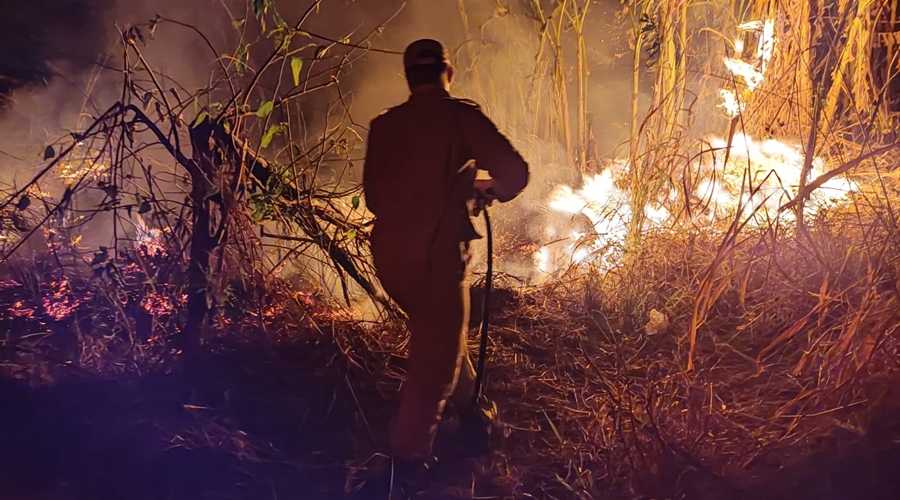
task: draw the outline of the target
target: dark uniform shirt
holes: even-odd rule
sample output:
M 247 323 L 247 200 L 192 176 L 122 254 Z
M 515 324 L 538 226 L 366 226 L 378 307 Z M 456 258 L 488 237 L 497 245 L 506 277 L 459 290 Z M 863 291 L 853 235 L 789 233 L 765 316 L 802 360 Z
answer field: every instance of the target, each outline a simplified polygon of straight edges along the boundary
M 495 182 L 494 192 L 500 202 L 510 201 L 526 187 L 529 177 L 528 165 L 507 139 L 474 102 L 454 98 L 441 88 L 417 89 L 408 101 L 383 113 L 371 122 L 363 179 L 367 207 L 375 215 L 373 247 L 379 240 L 400 246 L 409 253 L 427 249 L 436 242 L 451 244 L 468 241 L 478 237 L 471 223 L 467 201 L 473 196 L 476 168 L 486 170 Z

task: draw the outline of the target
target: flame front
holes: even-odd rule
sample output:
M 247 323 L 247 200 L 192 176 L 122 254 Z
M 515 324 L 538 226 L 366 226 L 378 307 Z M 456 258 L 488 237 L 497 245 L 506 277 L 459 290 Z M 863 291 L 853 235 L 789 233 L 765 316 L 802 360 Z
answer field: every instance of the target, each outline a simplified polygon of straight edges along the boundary
M 819 158 L 812 159 L 807 178 L 802 180 L 805 158 L 801 148 L 775 139 L 757 141 L 748 135 L 737 133 L 730 140 L 720 137 L 708 137 L 694 161 L 685 167 L 681 179 L 672 179 L 670 186 L 655 193 L 656 197 L 643 207 L 643 228 L 631 228 L 634 206 L 628 192 L 620 187 L 629 170 L 628 161 L 614 160 L 601 173 L 585 179 L 580 189 L 562 185 L 555 188 L 547 204 L 551 211 L 572 216 L 570 227 L 561 229 L 555 223 L 544 228 L 548 241 L 559 241 L 560 234 L 565 234 L 563 249 L 556 243 L 548 243 L 537 250 L 534 256 L 537 271 L 544 274 L 556 272 L 573 264 L 587 262 L 604 267 L 614 263 L 621 255 L 630 229 L 645 231 L 654 227 L 706 228 L 713 231 L 737 217 L 751 226 L 763 226 L 779 221 L 793 221 L 795 214 L 781 210 L 782 205 L 795 197 L 801 186 L 825 173 L 825 163 Z M 735 56 L 724 59 L 724 65 L 732 77 L 729 87 L 718 90 L 722 101 L 719 105 L 732 118 L 745 110 L 749 96 L 762 85 L 777 45 L 774 19 L 744 23 L 738 26 L 739 35 L 734 41 Z M 837 177 L 829 180 L 811 194 L 805 210 L 812 213 L 846 199 L 857 187 L 852 181 Z M 579 230 L 575 221 L 578 217 L 587 219 L 593 229 L 588 233 Z M 747 42 L 755 42 L 756 48 L 745 60 Z
M 166 247 L 162 239 L 162 230 L 147 226 L 143 219 L 140 215 L 136 215 L 136 225 L 135 223 L 136 232 L 134 240 L 136 248 L 144 253 L 148 256 L 166 255 Z
M 789 222 L 795 219 L 793 212 L 780 210 L 781 206 L 795 197 L 799 191 L 805 158 L 800 148 L 774 139 L 759 141 L 738 133 L 732 139 L 730 149 L 726 138 L 710 137 L 705 153 L 687 169 L 693 188 L 687 193 L 674 190 L 663 192 L 659 200 L 644 207 L 644 230 L 680 226 L 713 230 L 737 216 L 751 226 L 761 227 L 776 221 Z M 627 175 L 628 168 L 622 160 L 613 163 L 601 173 L 586 179 L 579 190 L 565 185 L 556 186 L 547 205 L 554 212 L 572 216 L 572 228 L 562 230 L 554 225 L 548 225 L 545 232 L 548 239 L 558 238 L 560 233 L 566 234 L 564 250 L 557 244 L 548 244 L 538 249 L 535 255 L 536 268 L 541 273 L 553 273 L 574 264 L 588 262 L 604 267 L 616 261 L 625 245 L 633 214 L 633 204 L 627 192 L 617 186 L 622 175 Z M 834 177 L 812 193 L 805 209 L 810 215 L 844 200 L 858 187 L 846 178 Z M 820 158 L 814 158 L 807 182 L 825 173 L 825 164 Z M 589 221 L 593 231 L 588 235 L 575 229 L 574 217 L 582 216 Z M 692 206 L 690 219 L 685 215 L 676 218 L 671 208 L 679 203 Z
M 765 74 L 774 53 L 777 42 L 774 19 L 744 23 L 738 26 L 739 36 L 733 43 L 736 57 L 725 57 L 724 64 L 731 76 L 728 87 L 719 90 L 719 95 L 722 101 L 719 105 L 731 117 L 737 116 L 745 110 L 747 98 L 763 83 Z M 757 48 L 750 61 L 743 60 L 745 46 L 744 35 L 756 36 L 757 40 Z
M 102 161 L 103 155 L 87 147 L 80 141 L 73 152 L 57 164 L 57 173 L 60 179 L 68 186 L 75 184 L 83 180 L 93 180 L 104 179 L 109 171 L 109 165 Z

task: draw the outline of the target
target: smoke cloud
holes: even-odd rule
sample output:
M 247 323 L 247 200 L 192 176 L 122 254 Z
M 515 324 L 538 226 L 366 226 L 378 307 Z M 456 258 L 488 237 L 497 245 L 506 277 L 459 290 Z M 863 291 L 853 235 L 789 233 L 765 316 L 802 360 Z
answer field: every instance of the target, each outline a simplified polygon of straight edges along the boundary
M 0 45 L 14 48 L 0 55 L 0 182 L 9 186 L 27 181 L 41 165 L 41 153 L 48 142 L 78 128 L 80 124 L 122 96 L 120 31 L 159 15 L 194 25 L 210 39 L 216 54 L 193 32 L 162 24 L 143 51 L 150 64 L 164 76 L 163 86 L 195 90 L 208 84 L 216 66 L 216 58 L 233 52 L 239 36 L 257 37 L 258 27 L 245 0 L 148 0 L 140 3 L 126 0 L 35 0 L 29 3 L 5 0 L 0 8 Z M 539 62 L 541 27 L 534 14 L 534 2 L 474 0 L 325 0 L 311 17 L 306 29 L 334 38 L 361 39 L 391 18 L 391 22 L 368 39 L 374 47 L 399 51 L 416 38 L 439 38 L 449 49 L 459 75 L 453 93 L 479 102 L 491 118 L 508 134 L 532 166 L 532 184 L 519 201 L 496 210 L 499 229 L 510 239 L 514 236 L 544 243 L 545 210 L 541 206 L 556 183 L 579 184 L 581 177 L 565 149 L 551 116 L 557 99 L 549 82 L 552 60 L 546 52 Z M 588 108 L 598 157 L 610 157 L 629 132 L 632 67 L 626 31 L 614 14 L 621 6 L 617 0 L 605 0 L 592 4 L 585 31 Z M 341 89 L 350 104 L 353 121 L 364 126 L 384 109 L 401 103 L 407 96 L 400 56 L 370 51 L 342 76 Z M 302 102 L 312 128 L 322 119 L 334 95 L 322 95 Z M 289 23 L 299 18 L 313 1 L 276 0 L 274 6 Z M 573 43 L 564 52 L 569 103 L 576 103 Z M 533 268 L 527 255 L 501 263 L 508 271 L 526 275 Z M 263 42 L 251 52 L 251 62 L 265 57 L 272 48 Z M 553 1 L 540 2 L 549 15 Z M 357 168 L 350 176 L 359 181 L 362 171 Z

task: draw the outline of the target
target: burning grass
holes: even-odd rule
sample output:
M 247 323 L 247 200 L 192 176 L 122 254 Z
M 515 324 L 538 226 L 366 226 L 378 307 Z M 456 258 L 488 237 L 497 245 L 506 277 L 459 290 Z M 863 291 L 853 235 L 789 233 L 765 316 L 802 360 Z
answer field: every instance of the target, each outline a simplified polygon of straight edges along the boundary
M 581 65 L 585 9 L 557 18 L 552 31 L 537 1 L 542 44 L 554 42 L 552 130 L 540 135 L 535 109 L 531 141 L 540 148 L 556 138 L 564 152 L 557 166 L 584 179 L 581 187 L 560 186 L 543 199 L 554 218 L 528 212 L 531 235 L 499 235 L 500 253 L 527 254 L 546 279 L 528 284 L 504 276 L 495 295 L 487 392 L 500 402 L 504 437 L 489 460 L 446 465 L 427 498 L 761 498 L 897 498 L 898 327 L 896 174 L 882 171 L 889 141 L 877 135 L 858 142 L 819 127 L 822 116 L 809 112 L 808 77 L 787 64 L 806 59 L 811 40 L 793 40 L 786 19 L 741 23 L 723 66 L 729 85 L 708 94 L 724 98 L 731 125 L 725 138 L 695 142 L 688 114 L 687 11 L 663 2 L 656 50 L 660 59 L 651 109 L 643 123 L 637 111 L 641 40 L 635 55 L 634 113 L 629 158 L 604 162 L 587 154 L 586 79 L 579 68 L 578 136 L 572 142 L 561 36 L 567 18 L 576 30 Z M 45 150 L 46 167 L 29 185 L 6 194 L 0 245 L 9 259 L 29 236 L 46 234 L 46 255 L 5 263 L 0 284 L 0 406 L 0 485 L 26 490 L 18 497 L 85 498 L 340 498 L 347 474 L 387 447 L 385 432 L 403 375 L 406 334 L 395 313 L 367 323 L 346 307 L 353 292 L 377 300 L 366 250 L 369 222 L 356 187 L 319 179 L 323 163 L 353 165 L 352 149 L 362 141 L 346 108 L 335 106 L 338 123 L 310 144 L 289 99 L 332 87 L 368 41 L 331 44 L 329 55 L 344 51 L 336 65 L 303 81 L 296 64 L 305 49 L 317 62 L 331 57 L 314 44 L 293 51 L 283 38 L 257 74 L 222 64 L 230 92 L 187 122 L 185 100 L 171 101 L 142 54 L 140 26 L 125 32 L 123 49 L 137 59 L 132 72 L 147 78 L 124 83 L 125 101 L 112 106 L 67 148 Z M 90 255 L 68 232 L 101 213 L 112 214 L 115 245 Z M 289 60 L 293 87 L 247 113 L 263 74 Z M 152 175 L 132 134 L 186 172 L 171 172 L 178 194 L 167 196 L 158 173 Z M 334 278 L 297 286 L 277 274 L 287 263 Z M 94 211 L 72 216 L 73 200 L 87 189 L 104 195 Z M 823 95 L 826 118 L 844 107 L 834 87 Z M 56 200 L 43 190 L 51 172 L 65 189 Z M 801 110 L 814 121 L 772 119 Z M 535 77 L 539 95 L 544 72 L 541 47 Z M 274 109 L 288 121 L 270 124 Z M 178 139 L 194 146 L 188 158 Z M 841 477 L 841 469 L 854 471 L 851 482 Z M 151 102 L 160 118 L 147 115 Z
M 822 482 L 808 479 L 838 469 L 841 455 L 865 456 L 873 464 L 855 485 L 834 482 L 839 498 L 860 498 L 862 490 L 888 496 L 899 491 L 884 471 L 899 453 L 890 443 L 900 437 L 894 416 L 898 363 L 896 258 L 900 253 L 882 208 L 857 204 L 858 211 L 823 214 L 803 238 L 776 226 L 749 231 L 724 251 L 718 238 L 668 232 L 647 234 L 642 248 L 603 273 L 580 272 L 537 287 L 502 278 L 494 306 L 487 392 L 500 403 L 506 434 L 493 457 L 480 463 L 450 464 L 431 494 L 438 498 L 823 498 Z M 240 292 L 242 305 L 223 309 L 215 335 L 199 355 L 186 360 L 171 351 L 182 318 L 144 307 L 179 301 L 178 289 L 158 282 L 153 293 L 126 267 L 118 304 L 105 302 L 111 293 L 106 274 L 86 280 L 35 272 L 2 288 L 7 338 L 3 345 L 8 401 L 7 430 L 33 412 L 43 425 L 62 425 L 53 439 L 40 436 L 48 429 L 37 424 L 9 446 L 37 446 L 44 453 L 64 453 L 61 447 L 78 444 L 81 461 L 106 460 L 97 442 L 78 439 L 77 432 L 102 433 L 105 425 L 117 429 L 106 442 L 114 449 L 137 440 L 142 451 L 117 450 L 117 473 L 133 482 L 110 482 L 100 471 L 81 476 L 77 467 L 39 471 L 40 452 L 7 470 L 30 470 L 44 484 L 70 480 L 70 494 L 119 494 L 144 499 L 151 491 L 179 499 L 202 494 L 223 498 L 255 498 L 271 494 L 334 499 L 342 494 L 344 475 L 372 453 L 385 450 L 384 434 L 402 375 L 405 334 L 399 325 L 357 322 L 328 299 L 277 283 L 268 297 Z M 117 308 L 153 315 L 153 335 L 130 338 L 127 329 L 87 334 L 85 318 L 113 317 Z M 715 299 L 698 334 L 692 371 L 686 370 L 697 285 L 714 267 Z M 168 461 L 198 472 L 200 479 L 192 486 Z M 47 408 L 72 416 L 77 423 L 52 423 Z M 645 328 L 652 309 L 666 316 L 654 329 Z M 150 470 L 162 480 L 151 490 L 140 490 L 152 482 Z M 107 415 L 95 424 L 94 410 Z M 9 406 L 27 395 L 28 404 Z M 773 493 L 772 480 L 784 488 Z
M 897 382 L 897 315 L 894 265 L 880 265 L 859 243 L 863 227 L 841 220 L 819 226 L 806 242 L 775 233 L 752 236 L 732 250 L 720 270 L 718 298 L 700 332 L 692 372 L 686 370 L 695 287 L 719 252 L 717 240 L 659 235 L 649 238 L 643 250 L 608 275 L 527 291 L 500 321 L 496 330 L 492 389 L 506 405 L 506 417 L 515 427 L 507 454 L 508 480 L 521 487 L 539 478 L 543 493 L 561 498 L 767 498 L 823 498 L 822 485 L 801 480 L 804 459 L 825 451 L 836 454 L 862 441 L 878 448 L 883 440 L 897 439 L 896 430 L 885 436 L 884 410 L 894 407 L 892 386 Z M 668 319 L 668 331 L 650 336 L 644 326 L 652 309 L 662 310 Z M 835 498 L 855 498 L 872 484 L 858 484 L 859 491 L 848 485 Z M 865 228 L 875 248 L 884 248 L 872 228 Z M 777 478 L 785 486 L 782 491 L 760 485 Z

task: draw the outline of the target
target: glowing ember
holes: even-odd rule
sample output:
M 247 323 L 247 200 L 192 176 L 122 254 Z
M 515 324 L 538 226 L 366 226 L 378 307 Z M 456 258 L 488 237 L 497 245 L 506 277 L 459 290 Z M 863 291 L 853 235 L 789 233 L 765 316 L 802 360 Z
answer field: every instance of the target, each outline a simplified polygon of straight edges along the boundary
M 157 315 L 168 314 L 174 307 L 169 297 L 159 295 L 155 293 L 150 293 L 141 300 L 141 306 L 144 310 L 153 315 Z
M 35 308 L 26 306 L 23 301 L 15 301 L 9 311 L 14 317 L 30 319 L 34 319 L 35 312 Z
M 141 301 L 141 307 L 149 313 L 155 316 L 163 316 L 170 315 L 175 312 L 176 306 L 172 298 L 172 297 L 154 292 L 149 292 Z M 178 302 L 182 305 L 187 301 L 187 296 L 183 295 Z
M 60 281 L 51 283 L 52 292 L 43 298 L 43 306 L 47 314 L 56 321 L 61 321 L 69 316 L 79 307 L 81 303 L 72 293 L 71 287 L 68 278 L 63 277 Z
M 291 295 L 299 302 L 311 308 L 316 307 L 319 305 L 315 297 L 310 293 L 302 291 L 293 291 Z
M 83 143 L 79 143 L 74 152 L 58 163 L 56 167 L 59 178 L 64 181 L 67 186 L 75 183 L 83 178 L 89 181 L 100 179 L 109 171 L 109 166 L 98 159 L 100 155 L 85 147 Z
M 40 199 L 49 199 L 53 196 L 51 192 L 42 190 L 37 183 L 31 185 L 25 190 L 25 194 L 31 198 Z
M 286 309 L 283 303 L 278 302 L 270 305 L 267 307 L 263 314 L 264 318 L 273 319 L 281 315 Z

